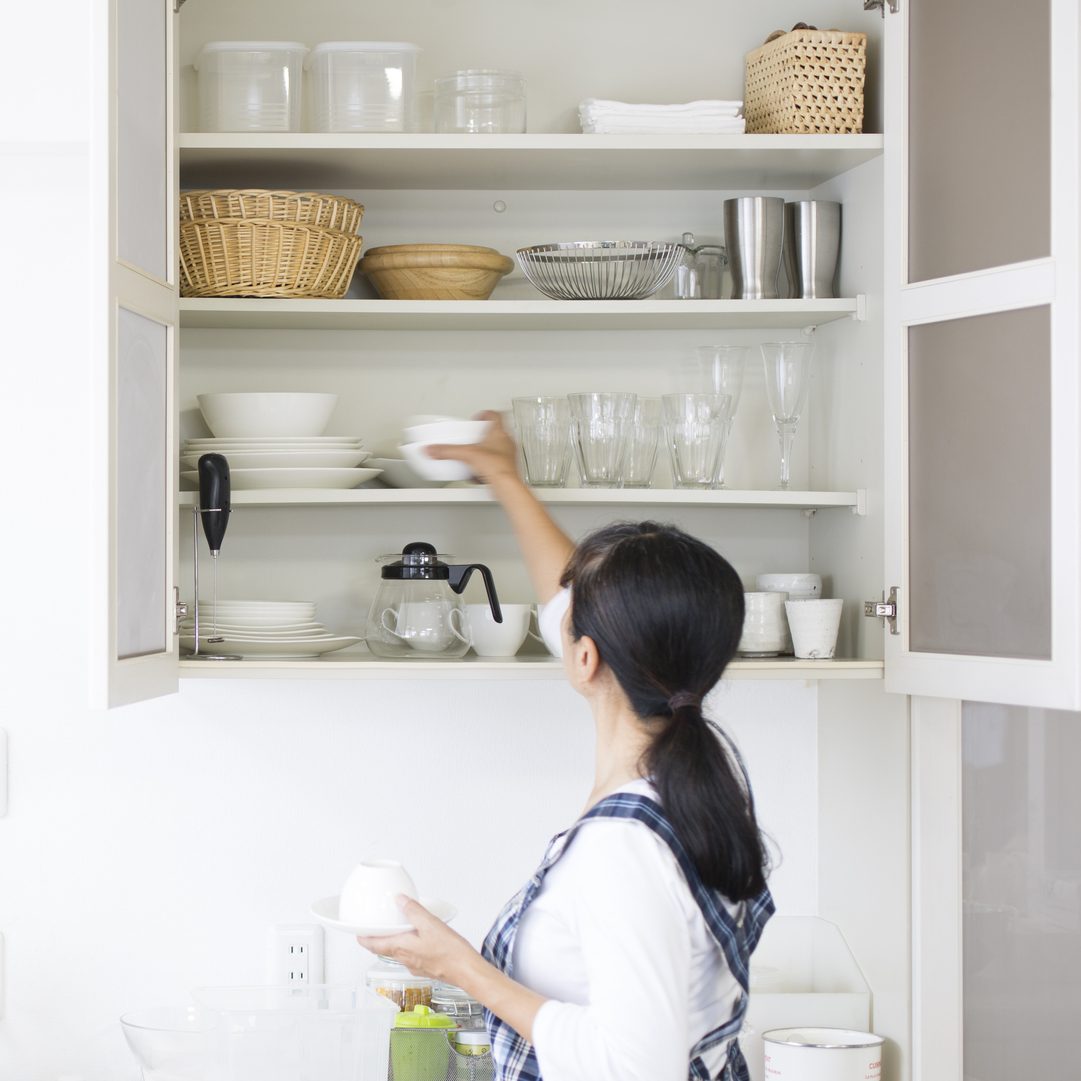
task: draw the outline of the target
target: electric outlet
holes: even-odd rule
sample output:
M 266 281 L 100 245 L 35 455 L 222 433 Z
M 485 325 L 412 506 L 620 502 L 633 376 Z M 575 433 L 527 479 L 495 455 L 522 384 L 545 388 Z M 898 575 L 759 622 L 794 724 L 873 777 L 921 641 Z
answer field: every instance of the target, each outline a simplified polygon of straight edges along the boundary
M 271 963 L 271 979 L 275 984 L 291 986 L 299 989 L 312 984 L 321 984 L 324 980 L 324 931 L 320 925 L 275 925 L 273 932 Z

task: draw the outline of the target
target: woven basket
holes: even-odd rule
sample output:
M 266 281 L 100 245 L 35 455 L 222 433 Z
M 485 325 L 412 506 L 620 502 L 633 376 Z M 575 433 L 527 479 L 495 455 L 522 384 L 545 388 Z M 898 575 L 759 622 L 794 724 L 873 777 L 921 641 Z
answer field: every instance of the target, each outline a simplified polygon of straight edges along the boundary
M 180 261 L 181 295 L 188 297 L 245 297 L 340 298 L 345 294 L 355 269 L 363 238 L 334 230 L 294 223 L 262 220 L 211 220 L 180 222 Z
M 322 193 L 246 189 L 188 190 L 180 194 L 180 221 L 194 221 L 212 219 L 255 219 L 271 221 L 285 221 L 337 230 L 351 235 L 357 233 L 365 207 L 351 199 Z
M 745 59 L 744 113 L 747 133 L 820 134 L 860 133 L 863 126 L 866 36 L 862 33 L 800 29 L 785 34 L 749 53 Z

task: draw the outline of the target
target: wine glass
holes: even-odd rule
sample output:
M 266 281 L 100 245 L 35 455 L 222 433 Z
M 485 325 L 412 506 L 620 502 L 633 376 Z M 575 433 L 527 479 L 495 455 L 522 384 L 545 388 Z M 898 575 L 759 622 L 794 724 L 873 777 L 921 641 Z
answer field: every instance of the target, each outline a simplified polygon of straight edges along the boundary
M 761 344 L 768 402 L 780 440 L 781 462 L 779 489 L 786 490 L 789 486 L 791 451 L 799 420 L 807 400 L 814 344 L 803 342 L 778 342 Z

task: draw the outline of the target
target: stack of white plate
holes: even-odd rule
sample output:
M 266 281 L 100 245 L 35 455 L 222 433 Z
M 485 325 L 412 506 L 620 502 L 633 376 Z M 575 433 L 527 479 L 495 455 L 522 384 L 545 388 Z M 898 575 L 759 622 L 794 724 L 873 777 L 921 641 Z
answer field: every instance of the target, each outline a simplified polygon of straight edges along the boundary
M 379 475 L 380 469 L 360 467 L 371 457 L 359 437 L 318 436 L 295 436 L 291 437 L 212 437 L 185 439 L 181 449 L 182 478 L 198 485 L 198 461 L 201 454 L 221 453 L 229 463 L 232 489 L 237 490 L 292 488 L 352 488 Z
M 355 645 L 361 641 L 359 637 L 337 636 L 315 620 L 315 602 L 241 600 L 219 600 L 216 606 L 211 602 L 200 602 L 198 606 L 200 652 L 272 659 L 304 659 Z M 181 644 L 191 651 L 195 645 L 195 616 L 187 616 L 181 623 Z

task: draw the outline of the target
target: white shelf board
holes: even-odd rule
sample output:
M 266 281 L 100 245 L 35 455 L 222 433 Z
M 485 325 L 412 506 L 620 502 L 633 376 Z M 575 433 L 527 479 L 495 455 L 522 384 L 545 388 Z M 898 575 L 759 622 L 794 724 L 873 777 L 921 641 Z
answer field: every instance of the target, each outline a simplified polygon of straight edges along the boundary
M 183 328 L 336 330 L 654 330 L 797 329 L 860 315 L 863 297 L 822 300 L 729 300 L 695 301 L 663 300 L 619 301 L 492 300 L 482 301 L 412 301 L 231 298 L 185 298 L 180 300 L 180 321 Z
M 265 660 L 219 661 L 184 659 L 180 660 L 180 673 L 184 677 L 215 678 L 408 679 L 558 680 L 566 678 L 561 661 L 545 656 L 528 656 L 504 659 L 488 659 L 472 656 L 460 659 L 439 661 L 391 660 L 376 658 L 365 652 L 347 650 L 310 660 Z M 882 679 L 884 662 L 878 660 L 833 659 L 829 660 L 797 660 L 791 656 L 770 659 L 734 660 L 726 670 L 725 679 L 793 679 L 810 680 L 833 679 Z
M 610 135 L 554 134 L 486 135 L 270 133 L 181 133 L 179 143 L 182 186 L 189 187 L 284 187 L 325 190 L 399 189 L 530 190 L 699 190 L 732 189 L 777 190 L 810 188 L 882 154 L 882 135 Z
M 845 507 L 858 511 L 863 503 L 863 492 L 660 489 L 533 489 L 542 502 L 551 505 L 699 506 L 812 510 Z M 464 504 L 491 504 L 495 502 L 486 487 L 470 485 L 461 487 L 402 489 L 371 487 L 348 489 L 292 489 L 234 490 L 231 495 L 232 506 L 294 506 L 333 505 L 342 506 Z M 180 492 L 180 506 L 194 507 L 197 492 Z

